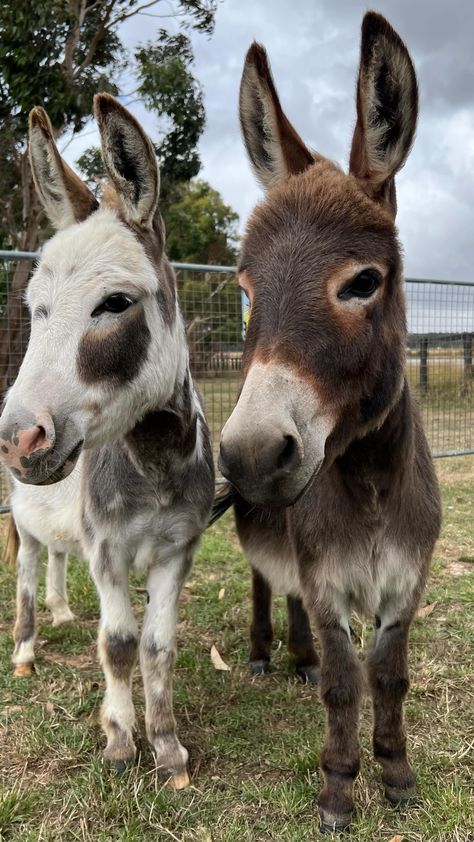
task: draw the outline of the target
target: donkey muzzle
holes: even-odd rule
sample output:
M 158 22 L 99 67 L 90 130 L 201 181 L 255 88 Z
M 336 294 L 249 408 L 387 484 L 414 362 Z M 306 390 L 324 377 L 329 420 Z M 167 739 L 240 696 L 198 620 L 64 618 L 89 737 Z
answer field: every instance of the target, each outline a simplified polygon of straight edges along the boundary
M 61 480 L 72 471 L 82 446 L 82 441 L 75 435 L 72 443 L 69 434 L 59 447 L 54 420 L 48 412 L 43 411 L 35 415 L 29 411 L 21 410 L 13 415 L 5 411 L 0 419 L 0 458 L 12 473 L 17 480 L 29 484 L 50 484 Z

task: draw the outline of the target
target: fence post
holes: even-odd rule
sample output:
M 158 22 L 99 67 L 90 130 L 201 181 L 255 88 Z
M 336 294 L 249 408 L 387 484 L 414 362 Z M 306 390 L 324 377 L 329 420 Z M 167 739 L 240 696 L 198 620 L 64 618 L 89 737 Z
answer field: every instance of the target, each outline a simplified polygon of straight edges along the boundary
M 420 392 L 423 396 L 427 393 L 428 387 L 428 337 L 423 337 L 420 341 Z
M 463 336 L 463 345 L 464 367 L 464 379 L 466 383 L 473 377 L 472 345 L 472 334 L 465 333 Z

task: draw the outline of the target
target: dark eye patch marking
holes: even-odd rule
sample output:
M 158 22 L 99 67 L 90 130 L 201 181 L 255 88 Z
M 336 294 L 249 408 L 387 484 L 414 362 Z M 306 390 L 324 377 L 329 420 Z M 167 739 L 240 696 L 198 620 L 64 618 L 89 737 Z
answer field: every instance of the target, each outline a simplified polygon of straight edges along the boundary
M 87 384 L 100 384 L 125 385 L 137 377 L 147 357 L 151 337 L 142 304 L 136 304 L 128 309 L 121 318 L 101 328 L 90 328 L 82 337 L 79 345 L 77 368 L 80 379 Z

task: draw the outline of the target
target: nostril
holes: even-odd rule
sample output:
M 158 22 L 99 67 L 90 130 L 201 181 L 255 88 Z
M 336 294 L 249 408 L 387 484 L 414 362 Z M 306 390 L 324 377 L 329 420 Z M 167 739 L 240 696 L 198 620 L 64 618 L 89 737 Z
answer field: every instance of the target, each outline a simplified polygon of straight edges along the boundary
M 49 446 L 48 437 L 45 429 L 42 425 L 38 425 L 34 430 L 33 435 L 27 445 L 27 456 L 39 450 L 44 449 Z
M 299 464 L 300 458 L 297 440 L 293 435 L 285 435 L 283 439 L 283 445 L 277 459 L 277 468 L 279 471 L 290 472 Z

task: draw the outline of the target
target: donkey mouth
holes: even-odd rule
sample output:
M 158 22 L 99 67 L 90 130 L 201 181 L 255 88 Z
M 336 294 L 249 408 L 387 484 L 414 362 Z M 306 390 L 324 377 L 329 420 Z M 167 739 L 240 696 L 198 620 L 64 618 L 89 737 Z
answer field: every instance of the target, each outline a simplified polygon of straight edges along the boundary
M 52 472 L 41 478 L 36 478 L 34 473 L 22 475 L 16 478 L 25 483 L 43 486 L 54 484 L 66 478 L 71 473 L 75 466 L 83 446 L 83 439 L 81 439 L 69 453 L 67 457 L 62 461 L 60 465 L 56 466 Z
M 299 501 L 310 488 L 323 467 L 324 459 L 321 459 L 310 476 L 302 483 L 295 482 L 295 477 L 289 478 L 290 481 L 278 481 L 273 483 L 265 484 L 258 482 L 254 484 L 248 485 L 240 480 L 240 478 L 236 481 L 234 478 L 226 477 L 231 483 L 237 491 L 248 503 L 275 509 L 292 507 Z

